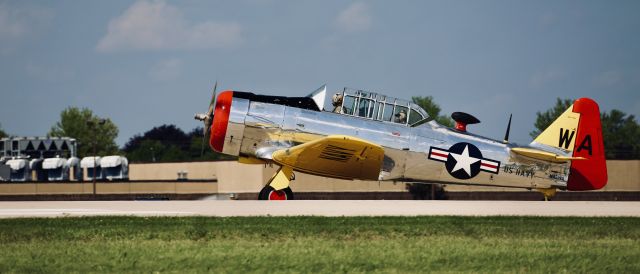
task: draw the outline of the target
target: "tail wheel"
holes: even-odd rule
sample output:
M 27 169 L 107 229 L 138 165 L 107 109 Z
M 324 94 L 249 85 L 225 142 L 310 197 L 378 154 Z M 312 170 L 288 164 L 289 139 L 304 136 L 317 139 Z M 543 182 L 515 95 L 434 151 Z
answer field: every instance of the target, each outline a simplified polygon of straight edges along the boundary
M 288 187 L 284 189 L 280 190 L 275 190 L 273 187 L 269 186 L 265 186 L 261 191 L 258 196 L 258 200 L 293 200 L 294 198 L 292 190 Z

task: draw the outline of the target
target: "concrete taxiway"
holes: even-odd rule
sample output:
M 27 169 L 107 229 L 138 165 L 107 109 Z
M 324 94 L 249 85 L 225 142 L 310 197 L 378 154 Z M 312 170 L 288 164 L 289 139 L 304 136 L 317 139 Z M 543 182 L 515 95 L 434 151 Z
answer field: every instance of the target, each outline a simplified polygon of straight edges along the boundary
M 545 202 L 529 201 L 406 201 L 384 200 L 371 201 L 337 200 L 301 200 L 299 201 L 52 201 L 0 202 L 0 218 L 88 216 L 446 216 L 576 216 L 588 217 L 593 216 L 623 216 L 640 217 L 640 202 L 556 201 Z

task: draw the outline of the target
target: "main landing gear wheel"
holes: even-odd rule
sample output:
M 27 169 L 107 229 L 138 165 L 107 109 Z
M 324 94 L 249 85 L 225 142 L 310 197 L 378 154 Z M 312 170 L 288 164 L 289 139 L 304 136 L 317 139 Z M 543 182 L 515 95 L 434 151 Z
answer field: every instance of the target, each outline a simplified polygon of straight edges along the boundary
M 275 190 L 273 187 L 269 186 L 265 186 L 261 191 L 258 196 L 258 200 L 293 200 L 294 198 L 292 190 L 288 187 L 281 190 Z

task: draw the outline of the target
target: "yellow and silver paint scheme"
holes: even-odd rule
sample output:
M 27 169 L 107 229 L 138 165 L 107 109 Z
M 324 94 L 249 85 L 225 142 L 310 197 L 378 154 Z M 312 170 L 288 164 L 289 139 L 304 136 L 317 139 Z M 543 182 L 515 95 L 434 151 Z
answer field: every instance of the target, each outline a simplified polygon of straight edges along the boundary
M 292 171 L 303 172 L 344 179 L 363 179 L 372 180 L 495 186 L 535 189 L 566 189 L 571 157 L 566 151 L 554 151 L 542 156 L 536 154 L 541 152 L 540 148 L 527 147 L 530 151 L 523 150 L 520 145 L 494 140 L 443 126 L 432 120 L 414 127 L 408 125 L 325 111 L 316 111 L 263 102 L 255 102 L 240 98 L 233 98 L 228 128 L 225 138 L 223 153 L 239 156 L 242 163 L 274 163 L 286 167 L 287 173 Z M 302 147 L 295 147 L 319 140 L 328 136 L 343 136 L 380 148 L 383 158 L 379 166 L 368 165 L 369 171 L 365 173 L 358 169 L 344 170 L 339 166 L 344 163 L 323 161 L 319 158 L 312 162 L 307 161 L 302 164 L 295 164 L 295 157 L 284 157 L 287 151 L 296 151 L 299 155 Z M 471 143 L 479 148 L 484 158 L 501 162 L 498 174 L 481 172 L 476 176 L 466 180 L 456 179 L 447 172 L 444 163 L 428 159 L 428 154 L 431 147 L 446 149 L 459 142 Z M 289 182 L 280 181 L 272 185 L 276 190 L 287 187 Z M 346 142 L 344 147 L 351 148 L 356 153 L 358 146 Z M 273 177 L 281 176 L 290 180 L 289 174 L 277 174 Z M 319 165 L 313 170 L 308 169 L 309 165 Z M 420 113 L 426 117 L 426 111 L 419 109 Z M 332 173 L 332 169 L 342 171 Z M 413 108 L 420 108 L 415 105 L 409 105 Z M 554 157 L 559 159 L 550 161 Z

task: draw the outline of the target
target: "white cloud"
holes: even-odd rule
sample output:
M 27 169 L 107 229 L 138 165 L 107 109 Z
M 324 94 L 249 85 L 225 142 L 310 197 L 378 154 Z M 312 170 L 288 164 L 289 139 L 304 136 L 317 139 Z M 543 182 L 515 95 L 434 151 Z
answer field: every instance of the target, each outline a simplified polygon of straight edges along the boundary
M 171 59 L 163 60 L 157 63 L 151 68 L 149 72 L 149 76 L 153 79 L 160 81 L 164 81 L 173 80 L 179 77 L 182 73 L 182 59 L 173 58 Z
M 193 24 L 187 21 L 180 10 L 162 1 L 147 1 L 143 0 L 135 3 L 121 15 L 111 20 L 108 25 L 107 33 L 99 42 L 96 49 L 101 52 L 124 50 L 139 50 L 192 49 L 227 48 L 240 44 L 242 39 L 241 35 L 242 29 L 238 23 L 224 23 L 209 21 Z
M 17 7 L 4 3 L 0 3 L 0 42 L 0 50 L 4 53 L 13 49 L 25 38 L 39 30 L 43 27 L 49 25 L 48 23 L 54 15 L 50 10 L 37 6 L 23 6 Z
M 355 2 L 340 13 L 336 19 L 335 23 L 337 28 L 343 31 L 350 32 L 366 31 L 371 27 L 372 21 L 372 17 L 370 13 L 369 7 L 364 3 L 360 2 Z
M 24 22 L 20 22 L 14 12 L 10 11 L 4 4 L 0 8 L 0 35 L 3 39 L 20 36 L 24 34 L 25 30 Z

